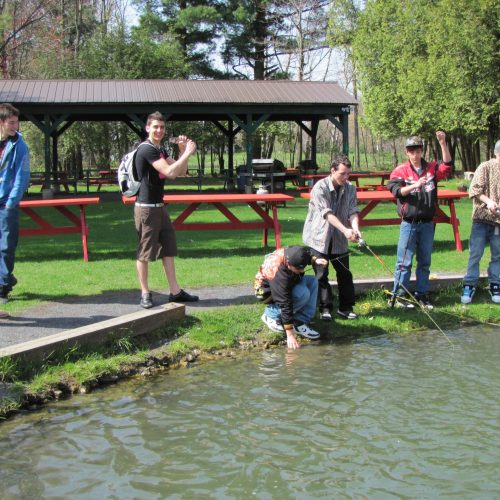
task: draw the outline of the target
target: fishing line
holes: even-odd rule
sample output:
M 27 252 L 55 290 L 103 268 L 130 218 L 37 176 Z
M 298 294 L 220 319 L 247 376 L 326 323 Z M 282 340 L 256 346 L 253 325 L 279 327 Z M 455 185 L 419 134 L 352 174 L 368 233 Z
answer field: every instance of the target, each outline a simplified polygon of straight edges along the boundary
M 454 348 L 454 344 L 453 343 L 425 308 L 401 282 L 400 285 L 405 291 L 413 300 L 412 301 L 416 303 L 429 319 L 436 327 L 440 333 L 444 336 L 451 346 Z M 364 239 L 358 238 L 358 246 L 361 248 L 366 248 L 376 259 L 389 273 L 393 277 L 394 277 L 393 273 L 385 263 L 368 245 Z
M 410 231 L 407 239 L 404 253 L 397 274 L 397 279 L 394 275 L 395 282 L 398 282 L 394 286 L 394 292 L 391 298 L 390 305 L 392 310 L 394 308 L 397 296 L 396 292 L 399 287 L 405 288 L 401 281 L 400 282 L 402 269 L 403 268 L 410 241 L 411 241 L 412 233 L 414 230 L 414 220 L 412 220 Z M 373 255 L 376 255 L 370 250 Z M 392 277 L 392 271 L 388 271 L 391 273 Z M 366 247 L 366 242 L 365 245 Z

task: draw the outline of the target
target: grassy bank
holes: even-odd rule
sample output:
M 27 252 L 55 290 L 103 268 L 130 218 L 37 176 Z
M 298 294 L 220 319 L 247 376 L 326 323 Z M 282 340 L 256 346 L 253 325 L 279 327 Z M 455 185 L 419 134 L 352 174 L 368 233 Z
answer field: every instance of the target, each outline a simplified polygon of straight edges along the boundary
M 81 238 L 77 235 L 67 235 L 21 238 L 17 253 L 15 273 L 19 282 L 14 291 L 12 301 L 2 308 L 12 314 L 43 301 L 61 301 L 68 297 L 98 295 L 106 292 L 137 291 L 135 263 L 136 236 L 133 225 L 133 207 L 123 205 L 117 196 L 113 199 L 103 197 L 99 205 L 87 207 L 87 220 L 90 227 L 89 242 L 89 262 L 85 263 L 82 257 Z M 185 287 L 190 289 L 216 285 L 250 283 L 264 256 L 273 247 L 263 248 L 261 244 L 261 231 L 181 231 L 177 233 L 179 255 L 176 265 L 179 282 Z M 464 250 L 463 254 L 456 252 L 451 225 L 437 225 L 432 271 L 464 273 L 467 263 L 467 240 L 470 230 L 471 201 L 465 199 L 456 204 Z M 307 212 L 307 201 L 298 198 L 279 209 L 283 245 L 300 244 L 304 220 Z M 399 226 L 375 226 L 363 228 L 365 239 L 376 254 L 393 270 L 395 257 Z M 388 277 L 388 272 L 371 254 L 352 245 L 351 267 L 356 279 L 380 277 Z M 223 216 L 215 209 L 202 205 L 191 221 L 224 221 Z M 155 262 L 150 271 L 150 285 L 155 290 L 166 290 L 166 284 L 160 264 Z M 256 220 L 252 211 L 245 206 L 236 206 L 233 211 L 243 220 Z M 395 216 L 395 206 L 390 203 L 378 205 L 375 215 Z M 182 207 L 173 204 L 169 209 L 174 218 Z M 442 187 L 455 187 L 458 181 L 453 181 Z M 52 218 L 58 217 L 48 210 L 47 217 Z M 28 227 L 29 221 L 23 219 L 23 227 Z
M 183 321 L 170 324 L 161 330 L 144 337 L 131 339 L 122 339 L 104 347 L 90 351 L 75 349 L 66 353 L 56 353 L 42 364 L 37 366 L 15 363 L 7 358 L 0 359 L 0 378 L 6 390 L 0 400 L 0 417 L 5 417 L 21 409 L 33 409 L 54 400 L 89 391 L 98 386 L 117 382 L 121 379 L 136 376 L 147 376 L 169 369 L 185 366 L 197 361 L 223 356 L 236 356 L 247 349 L 260 349 L 285 345 L 284 336 L 269 331 L 260 321 L 263 305 L 257 304 L 232 306 L 212 312 L 193 313 Z M 473 304 L 467 307 L 457 304 L 458 285 L 440 291 L 434 298 L 439 306 L 429 316 L 418 310 L 411 312 L 388 308 L 386 295 L 380 290 L 374 290 L 358 299 L 357 310 L 361 314 L 356 321 L 336 320 L 330 323 L 316 321 L 314 327 L 321 332 L 321 342 L 337 342 L 381 335 L 397 335 L 421 331 L 423 335 L 442 335 L 444 348 L 454 349 L 454 331 L 469 324 L 499 324 L 498 306 L 490 302 L 486 289 L 478 291 Z M 302 339 L 302 343 L 310 342 Z

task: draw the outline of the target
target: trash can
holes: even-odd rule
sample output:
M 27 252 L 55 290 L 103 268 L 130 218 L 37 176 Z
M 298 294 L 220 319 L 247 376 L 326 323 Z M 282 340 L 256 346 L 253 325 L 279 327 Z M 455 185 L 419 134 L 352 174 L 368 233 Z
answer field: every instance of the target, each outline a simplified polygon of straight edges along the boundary
M 243 192 L 245 191 L 246 181 L 246 176 L 241 174 L 246 174 L 247 172 L 247 165 L 240 165 L 236 167 L 237 181 L 237 187 L 239 192 Z

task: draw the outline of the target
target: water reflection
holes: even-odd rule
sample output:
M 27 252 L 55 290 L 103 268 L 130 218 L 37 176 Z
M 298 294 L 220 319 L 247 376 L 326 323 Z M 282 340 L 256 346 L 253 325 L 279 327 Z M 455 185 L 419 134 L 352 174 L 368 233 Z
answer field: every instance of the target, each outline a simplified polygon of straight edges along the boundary
M 290 353 L 281 348 L 258 353 L 242 359 L 214 362 L 143 381 L 135 381 L 49 407 L 46 411 L 7 422 L 0 426 L 0 447 L 2 498 L 194 498 L 360 498 L 436 498 L 492 498 L 500 496 L 497 469 L 500 445 L 498 396 L 500 387 L 498 362 L 499 340 L 498 329 L 453 332 L 454 349 L 439 333 L 399 337 L 381 337 L 335 345 L 311 345 Z

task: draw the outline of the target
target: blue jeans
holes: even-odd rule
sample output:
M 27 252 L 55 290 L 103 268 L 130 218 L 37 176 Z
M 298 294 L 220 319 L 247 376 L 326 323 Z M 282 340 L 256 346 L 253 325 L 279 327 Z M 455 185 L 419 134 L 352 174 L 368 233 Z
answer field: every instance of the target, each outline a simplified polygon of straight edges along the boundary
M 500 284 L 500 228 L 489 224 L 473 222 L 469 242 L 469 257 L 467 270 L 464 279 L 464 285 L 476 286 L 480 276 L 480 261 L 482 257 L 486 246 L 489 242 L 491 253 L 491 260 L 488 267 L 488 280 L 490 284 Z
M 3 206 L 0 209 L 0 286 L 5 286 L 10 292 L 13 284 L 13 275 L 15 252 L 18 243 L 19 231 L 19 208 L 7 208 Z
M 420 295 L 427 294 L 429 289 L 429 278 L 435 228 L 434 222 L 414 223 L 402 221 L 400 228 L 400 234 L 397 251 L 397 259 L 393 292 L 397 294 L 404 295 L 409 288 L 413 258 L 416 254 L 416 288 L 415 292 Z
M 315 276 L 309 275 L 304 275 L 299 283 L 295 285 L 292 291 L 293 309 L 294 318 L 297 322 L 308 324 L 313 318 L 315 314 L 318 289 L 318 282 Z M 269 317 L 276 320 L 281 320 L 281 307 L 277 304 L 269 304 L 265 310 L 265 314 Z

